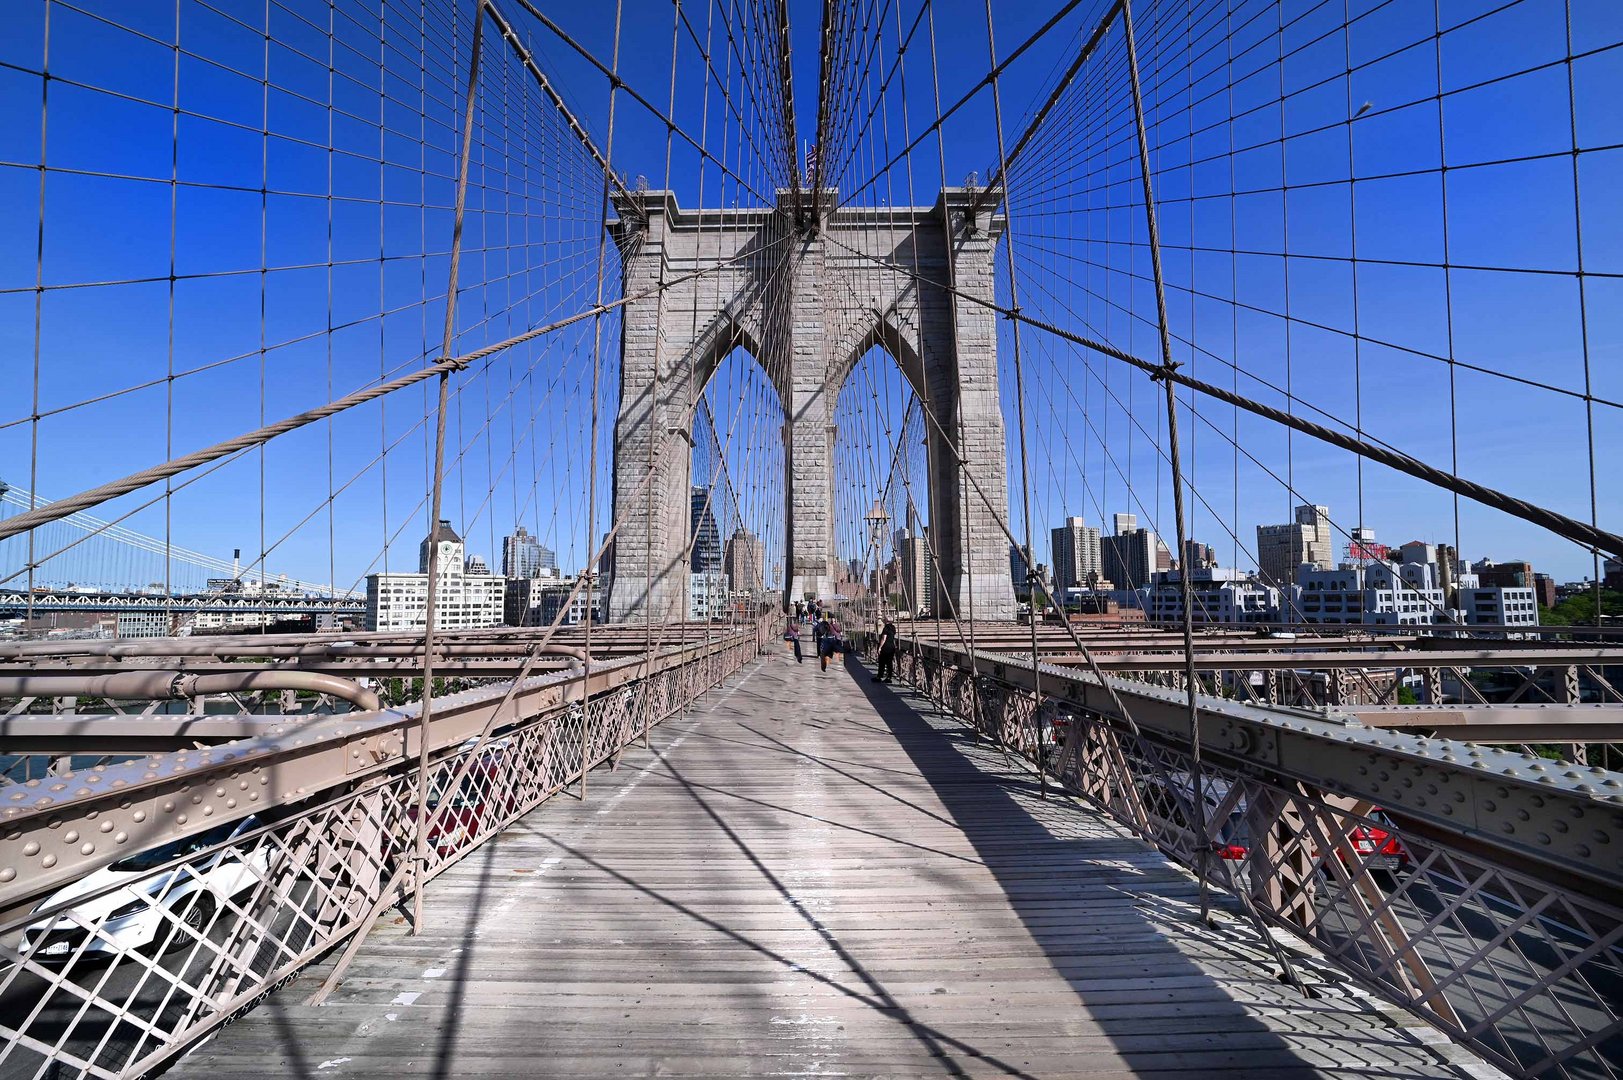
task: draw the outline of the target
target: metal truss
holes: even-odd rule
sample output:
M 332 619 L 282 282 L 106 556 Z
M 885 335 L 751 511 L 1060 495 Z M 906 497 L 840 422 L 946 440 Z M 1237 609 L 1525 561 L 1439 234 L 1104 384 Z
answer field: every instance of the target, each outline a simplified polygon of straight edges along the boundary
M 417 707 L 349 713 L 262 733 L 216 748 L 177 752 L 5 789 L 0 831 L 0 999 L 30 1003 L 0 1020 L 0 1067 L 7 1075 L 121 1077 L 147 1074 L 284 983 L 309 962 L 365 932 L 390 905 L 412 897 L 431 878 L 558 791 L 621 752 L 760 652 L 767 631 L 748 625 L 712 639 L 594 665 L 589 679 L 576 672 L 554 673 L 438 697 L 429 731 L 428 802 L 417 800 Z M 139 852 L 139 870 L 67 898 L 53 892 L 101 867 L 128 867 Z M 429 842 L 425 870 L 417 875 L 412 841 L 420 819 Z
M 903 641 L 900 671 L 907 681 L 980 732 L 1026 757 L 1064 790 L 1103 810 L 1268 923 L 1298 935 L 1358 981 L 1421 1015 L 1517 1075 L 1568 1078 L 1614 1075 L 1623 1033 L 1623 913 L 1617 899 L 1623 879 L 1623 790 L 1616 775 L 1599 769 L 1564 768 L 1522 754 L 1349 725 L 1333 713 L 1257 706 L 1201 697 L 1204 780 L 1196 789 L 1183 693 L 1046 666 L 1036 693 L 1029 660 Z M 1203 814 L 1193 812 L 1195 790 L 1203 790 Z

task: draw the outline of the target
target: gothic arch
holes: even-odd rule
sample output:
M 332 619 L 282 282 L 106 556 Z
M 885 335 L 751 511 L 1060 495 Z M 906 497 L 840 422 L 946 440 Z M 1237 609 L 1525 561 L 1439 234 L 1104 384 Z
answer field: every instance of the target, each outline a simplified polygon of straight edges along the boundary
M 834 210 L 814 230 L 795 232 L 790 208 L 683 212 L 669 192 L 640 192 L 609 226 L 623 252 L 624 294 L 641 298 L 626 305 L 622 324 L 621 407 L 616 429 L 615 520 L 619 526 L 610 583 L 610 618 L 682 619 L 686 608 L 687 481 L 691 462 L 673 420 L 690 422 L 698 396 L 726 353 L 742 344 L 765 370 L 783 404 L 786 481 L 786 596 L 832 592 L 834 579 L 833 422 L 836 395 L 863 354 L 876 345 L 891 355 L 929 410 L 931 516 L 943 592 L 950 612 L 984 618 L 1013 617 L 1008 551 L 999 519 L 1007 520 L 1004 433 L 997 391 L 996 328 L 991 310 L 905 271 L 914 266 L 942 276 L 960 292 L 990 299 L 1000 220 L 976 205 L 974 193 L 948 188 L 932 207 Z M 888 252 L 895 266 L 853 254 L 857 251 Z M 968 494 L 963 478 L 973 472 L 978 491 Z

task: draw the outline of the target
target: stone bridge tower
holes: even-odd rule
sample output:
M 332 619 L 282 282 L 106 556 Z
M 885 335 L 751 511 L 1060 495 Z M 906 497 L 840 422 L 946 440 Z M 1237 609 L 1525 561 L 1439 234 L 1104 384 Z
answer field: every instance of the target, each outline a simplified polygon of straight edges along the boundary
M 622 253 L 624 296 L 638 296 L 623 311 L 621 397 L 615 444 L 614 507 L 616 534 L 609 602 L 610 620 L 685 618 L 687 601 L 691 429 L 700 393 L 719 363 L 737 345 L 762 364 L 784 408 L 787 580 L 778 582 L 788 598 L 834 592 L 834 409 L 840 389 L 860 358 L 877 343 L 895 359 L 927 411 L 931 535 L 938 557 L 942 614 L 983 619 L 1013 618 L 1007 521 L 1005 438 L 999 397 L 994 310 L 942 288 L 993 300 L 993 257 L 1004 222 L 973 189 L 945 189 L 932 207 L 863 207 L 826 211 L 816 227 L 799 229 L 789 193 L 780 192 L 776 209 L 683 211 L 669 191 L 638 192 L 609 227 Z

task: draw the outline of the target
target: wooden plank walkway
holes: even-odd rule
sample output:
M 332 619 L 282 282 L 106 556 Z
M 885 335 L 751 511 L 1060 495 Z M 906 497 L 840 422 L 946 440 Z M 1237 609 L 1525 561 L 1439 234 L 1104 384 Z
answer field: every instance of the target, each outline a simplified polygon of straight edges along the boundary
M 826 674 L 773 655 L 656 731 L 652 748 L 591 777 L 587 802 L 559 797 L 465 860 L 430 887 L 426 935 L 413 939 L 396 923 L 375 930 L 339 991 L 321 1008 L 301 1005 L 325 969 L 317 969 L 188 1056 L 178 1074 L 197 1077 L 608 1076 L 1422 1077 L 1499 1075 L 1429 1028 L 1317 971 L 1324 997 L 1310 1002 L 1278 983 L 1254 934 L 1228 917 L 1221 933 L 1199 925 L 1192 879 L 1114 825 L 1065 800 L 1038 800 L 1033 777 L 909 695 L 873 684 L 857 664 Z

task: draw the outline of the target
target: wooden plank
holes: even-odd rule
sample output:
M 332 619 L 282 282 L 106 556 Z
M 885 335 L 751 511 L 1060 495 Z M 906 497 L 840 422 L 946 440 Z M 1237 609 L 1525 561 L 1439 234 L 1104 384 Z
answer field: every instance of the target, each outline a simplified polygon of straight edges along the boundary
M 772 655 L 655 732 L 652 752 L 630 751 L 618 771 L 594 776 L 587 803 L 555 799 L 443 875 L 429 891 L 427 933 L 414 939 L 390 918 L 376 928 L 339 989 L 323 1007 L 301 1005 L 318 969 L 187 1057 L 177 1071 L 218 1080 L 277 1071 L 393 1080 L 404 1075 L 731 1076 L 832 1073 L 849 1076 L 1270 1077 L 1497 1075 L 1423 1025 L 1317 972 L 1326 995 L 1310 1001 L 1279 984 L 1254 933 L 1231 918 L 1220 932 L 1200 924 L 1194 882 L 1116 825 L 1066 800 L 1041 800 L 1030 775 L 907 696 L 872 684 L 858 665 L 825 674 Z

